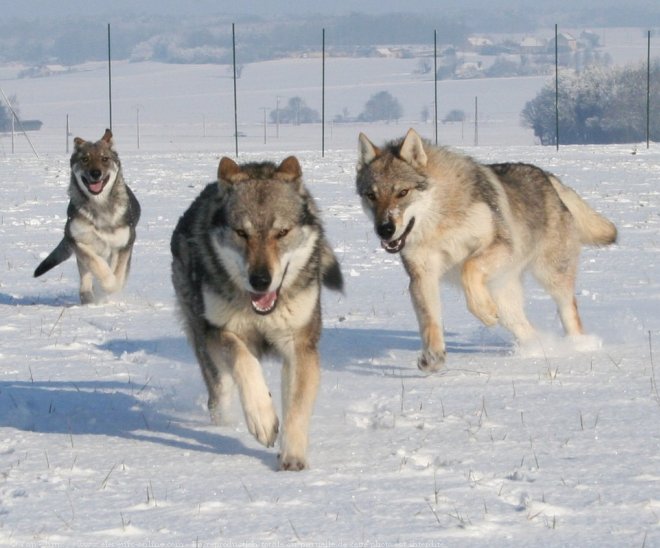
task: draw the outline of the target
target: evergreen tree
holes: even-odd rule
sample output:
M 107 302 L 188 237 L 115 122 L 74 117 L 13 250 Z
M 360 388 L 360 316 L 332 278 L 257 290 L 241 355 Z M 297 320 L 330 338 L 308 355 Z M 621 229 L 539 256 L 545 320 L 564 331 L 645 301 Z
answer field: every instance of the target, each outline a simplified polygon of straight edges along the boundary
M 598 144 L 640 142 L 646 140 L 646 114 L 647 68 L 644 64 L 610 69 L 592 67 L 581 73 L 564 73 L 559 80 L 559 137 L 562 144 Z M 523 124 L 531 128 L 542 144 L 555 144 L 556 135 L 555 102 L 555 85 L 553 81 L 546 85 L 535 98 L 527 103 L 521 114 Z M 658 105 L 660 100 L 660 63 L 656 62 L 651 71 L 651 105 Z M 660 140 L 660 110 L 651 108 L 650 129 L 650 139 Z

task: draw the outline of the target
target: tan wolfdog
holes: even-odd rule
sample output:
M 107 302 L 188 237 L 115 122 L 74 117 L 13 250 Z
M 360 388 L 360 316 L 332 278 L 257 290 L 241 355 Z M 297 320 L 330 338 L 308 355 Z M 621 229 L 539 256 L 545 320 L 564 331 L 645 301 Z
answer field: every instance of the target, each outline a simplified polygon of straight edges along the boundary
M 616 241 L 617 231 L 614 225 L 587 205 L 575 192 L 553 175 L 533 165 L 514 163 L 484 165 L 467 156 L 429 144 L 411 128 L 404 137 L 377 148 L 364 134 L 360 134 L 356 184 L 358 193 L 385 250 L 391 253 L 400 253 L 410 280 L 410 294 L 418 321 L 423 348 L 417 364 L 422 371 L 436 371 L 443 367 L 446 353 L 440 309 L 440 279 L 454 269 L 458 271 L 469 310 L 488 327 L 498 323 L 509 329 L 522 343 L 533 339 L 536 332 L 525 315 L 521 274 L 529 269 L 555 301 L 566 333 L 573 337 L 583 333 L 574 293 L 581 244 L 606 245 Z

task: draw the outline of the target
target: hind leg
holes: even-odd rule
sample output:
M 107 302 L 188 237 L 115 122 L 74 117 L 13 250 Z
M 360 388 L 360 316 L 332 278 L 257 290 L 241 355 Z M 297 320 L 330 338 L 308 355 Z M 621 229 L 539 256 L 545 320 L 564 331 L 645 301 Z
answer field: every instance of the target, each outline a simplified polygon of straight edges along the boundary
M 577 266 L 577 256 L 576 259 L 564 268 L 561 269 L 549 267 L 548 269 L 545 265 L 535 268 L 534 273 L 536 277 L 543 286 L 553 298 L 557 306 L 558 312 L 566 335 L 571 336 L 580 335 L 584 334 L 582 323 L 578 310 L 575 295 L 575 286 Z
M 498 283 L 493 289 L 493 297 L 497 307 L 499 320 L 502 326 L 511 331 L 520 342 L 525 342 L 531 339 L 535 336 L 536 332 L 534 328 L 530 323 L 524 311 L 524 294 L 519 272 L 510 274 L 506 279 L 498 281 Z
M 561 322 L 565 333 L 570 336 L 579 335 L 584 335 L 584 330 L 577 306 L 577 301 L 575 298 L 575 272 L 560 273 L 556 272 L 551 275 L 543 278 L 537 277 L 555 301 Z

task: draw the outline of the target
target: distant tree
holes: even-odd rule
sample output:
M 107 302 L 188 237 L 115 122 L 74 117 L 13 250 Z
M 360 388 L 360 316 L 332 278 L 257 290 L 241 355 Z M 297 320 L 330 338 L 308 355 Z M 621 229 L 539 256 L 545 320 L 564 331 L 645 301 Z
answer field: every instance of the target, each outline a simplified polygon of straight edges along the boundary
M 1 101 L 0 102 L 0 131 L 10 131 L 12 126 L 12 113 L 10 108 Z M 13 95 L 8 98 L 12 108 L 17 115 L 19 114 L 18 109 L 18 101 L 15 95 Z
M 466 113 L 462 110 L 458 109 L 454 109 L 449 111 L 442 121 L 443 123 L 452 122 L 462 122 L 466 120 Z
M 521 64 L 516 62 L 509 58 L 500 56 L 495 61 L 485 72 L 488 77 L 506 77 L 515 76 L 521 73 Z
M 375 94 L 368 100 L 362 113 L 358 116 L 358 120 L 366 122 L 383 121 L 398 121 L 402 115 L 403 110 L 398 100 L 392 96 L 388 91 L 382 91 Z
M 591 67 L 579 74 L 565 73 L 559 79 L 559 142 L 566 144 L 600 144 L 638 142 L 646 139 L 646 66 L 628 66 L 611 69 Z M 545 86 L 534 99 L 527 103 L 521 114 L 523 124 L 531 128 L 542 144 L 554 144 L 556 137 L 555 104 L 555 91 L 553 82 Z M 651 103 L 657 105 L 660 100 L 660 61 L 652 67 Z M 660 139 L 660 111 L 652 108 L 650 123 L 650 137 L 654 140 Z
M 315 123 L 320 121 L 320 115 L 317 111 L 307 106 L 302 98 L 298 97 L 289 98 L 287 105 L 283 108 L 272 110 L 270 113 L 271 122 L 275 123 L 279 120 L 280 123 L 290 123 L 296 125 L 308 123 Z

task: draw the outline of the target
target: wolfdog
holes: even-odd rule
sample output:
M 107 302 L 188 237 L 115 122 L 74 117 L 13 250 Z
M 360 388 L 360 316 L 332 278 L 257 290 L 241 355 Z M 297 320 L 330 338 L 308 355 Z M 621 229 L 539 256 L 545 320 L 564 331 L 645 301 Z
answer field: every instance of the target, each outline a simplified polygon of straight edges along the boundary
M 136 228 L 141 212 L 140 206 L 133 193 L 124 180 L 120 160 L 114 148 L 111 130 L 107 129 L 99 141 L 92 143 L 78 137 L 74 139 L 74 151 L 70 159 L 71 175 L 68 192 L 70 198 L 63 238 L 57 246 L 40 264 L 34 272 L 34 277 L 40 276 L 66 260 L 75 252 L 80 278 L 80 297 L 82 305 L 96 301 L 94 293 L 94 276 L 106 293 L 112 293 L 120 290 L 124 287 L 129 270 L 133 246 L 136 236 Z
M 575 336 L 583 333 L 574 293 L 581 244 L 606 245 L 614 243 L 617 236 L 616 227 L 586 204 L 577 194 L 553 175 L 535 166 L 521 163 L 481 164 L 470 157 L 429 144 L 411 128 L 404 138 L 392 141 L 380 148 L 372 144 L 364 134 L 360 133 L 356 185 L 364 210 L 372 219 L 383 248 L 390 253 L 400 253 L 404 267 L 409 276 L 411 298 L 418 321 L 423 347 L 417 366 L 424 371 L 436 371 L 443 367 L 446 354 L 440 310 L 440 279 L 454 269 L 459 274 L 469 310 L 488 327 L 498 323 L 511 331 L 521 343 L 535 338 L 535 331 L 525 315 L 521 275 L 528 268 L 555 300 L 566 335 Z
M 208 391 L 208 406 L 212 420 L 221 425 L 229 410 L 233 385 L 237 386 L 248 429 L 266 447 L 274 446 L 278 433 L 279 421 L 258 359 L 270 350 L 283 359 L 282 390 L 283 429 L 280 442 L 279 467 L 284 470 L 301 470 L 307 466 L 308 426 L 319 384 L 320 366 L 317 346 L 321 331 L 320 287 L 322 283 L 333 290 L 342 290 L 343 281 L 338 262 L 325 237 L 316 205 L 302 181 L 302 172 L 297 158 L 290 156 L 277 165 L 271 162 L 237 164 L 226 156 L 220 160 L 217 180 L 206 187 L 179 220 L 171 239 L 172 279 L 186 333 L 199 363 Z

